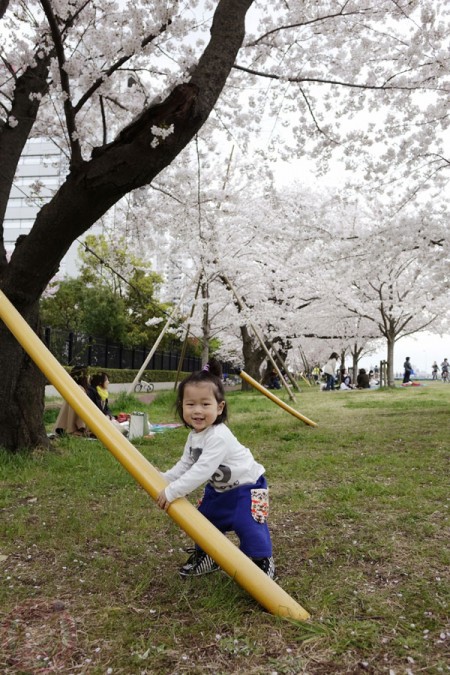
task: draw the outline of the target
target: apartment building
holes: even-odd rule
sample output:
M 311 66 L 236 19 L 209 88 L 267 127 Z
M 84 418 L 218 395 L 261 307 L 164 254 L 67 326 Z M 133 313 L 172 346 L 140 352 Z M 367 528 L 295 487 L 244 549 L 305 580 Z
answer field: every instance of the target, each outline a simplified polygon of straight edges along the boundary
M 44 204 L 49 201 L 62 183 L 67 172 L 67 163 L 63 155 L 54 144 L 43 139 L 30 139 L 27 143 L 20 159 L 9 199 L 4 221 L 4 232 L 5 246 L 8 253 L 12 252 L 19 235 L 26 235 L 33 226 L 37 214 Z M 77 252 L 79 244 L 75 242 L 71 247 L 62 262 L 58 276 L 75 276 L 77 272 Z

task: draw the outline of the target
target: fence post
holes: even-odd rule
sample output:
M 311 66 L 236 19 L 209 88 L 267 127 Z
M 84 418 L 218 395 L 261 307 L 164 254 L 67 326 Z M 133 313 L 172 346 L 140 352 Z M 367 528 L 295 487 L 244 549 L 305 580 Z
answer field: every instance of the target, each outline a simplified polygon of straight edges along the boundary
M 87 365 L 90 366 L 92 362 L 92 346 L 93 340 L 92 336 L 89 336 L 88 339 L 88 350 L 87 352 L 88 356 L 87 361 Z
M 74 338 L 74 334 L 73 332 L 69 332 L 68 337 L 68 365 L 72 364 L 73 354 Z
M 147 345 L 127 347 L 120 343 L 110 343 L 106 340 L 67 330 L 57 329 L 47 326 L 42 329 L 42 338 L 49 349 L 65 365 L 74 365 L 74 361 L 82 360 L 87 366 L 104 367 L 130 368 L 134 370 L 140 368 L 146 359 L 149 352 Z M 172 348 L 168 351 L 155 351 L 146 366 L 146 370 L 177 370 L 179 364 L 181 370 L 188 372 L 201 369 L 201 359 L 195 356 L 177 352 Z

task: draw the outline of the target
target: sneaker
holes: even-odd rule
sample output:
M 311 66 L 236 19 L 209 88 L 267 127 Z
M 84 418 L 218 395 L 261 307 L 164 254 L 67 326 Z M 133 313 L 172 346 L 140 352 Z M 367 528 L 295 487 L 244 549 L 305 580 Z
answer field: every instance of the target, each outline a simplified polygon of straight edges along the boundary
M 261 558 L 258 559 L 252 558 L 253 561 L 269 578 L 274 579 L 275 577 L 275 566 L 274 561 L 272 555 L 271 557 Z
M 219 567 L 215 561 L 207 554 L 203 551 L 196 549 L 194 549 L 192 553 L 184 565 L 180 568 L 179 572 L 181 577 L 196 576 L 207 574 L 215 571 L 219 569 Z

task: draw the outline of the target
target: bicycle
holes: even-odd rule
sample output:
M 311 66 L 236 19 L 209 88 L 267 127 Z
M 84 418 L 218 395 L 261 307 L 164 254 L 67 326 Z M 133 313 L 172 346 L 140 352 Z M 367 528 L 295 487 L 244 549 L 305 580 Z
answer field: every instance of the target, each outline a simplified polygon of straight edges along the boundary
M 134 387 L 134 391 L 137 393 L 145 392 L 149 393 L 153 391 L 154 389 L 154 384 L 150 382 L 148 382 L 144 380 L 140 380 Z

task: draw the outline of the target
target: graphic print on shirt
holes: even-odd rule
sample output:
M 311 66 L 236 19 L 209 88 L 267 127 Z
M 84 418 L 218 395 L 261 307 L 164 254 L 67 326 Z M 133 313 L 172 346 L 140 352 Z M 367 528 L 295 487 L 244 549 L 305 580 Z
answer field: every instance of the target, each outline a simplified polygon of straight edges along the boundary
M 235 481 L 235 483 L 231 485 L 231 470 L 228 466 L 221 464 L 215 472 L 211 477 L 210 481 L 213 485 L 216 490 L 226 490 L 231 489 L 239 485 L 239 481 Z
M 208 482 L 217 490 L 228 490 L 239 485 L 239 481 L 235 481 L 235 483 L 231 485 L 231 469 L 227 465 L 221 464 L 212 475 Z M 202 447 L 190 447 L 189 449 L 190 455 L 194 463 L 198 461 L 203 451 Z
M 194 463 L 197 462 L 201 455 L 203 450 L 200 446 L 196 448 L 190 447 L 189 449 L 190 455 Z

